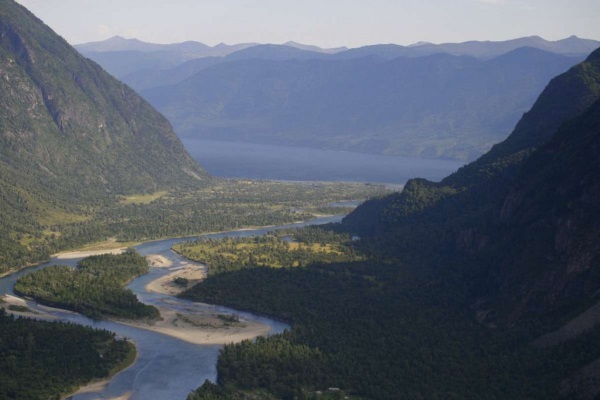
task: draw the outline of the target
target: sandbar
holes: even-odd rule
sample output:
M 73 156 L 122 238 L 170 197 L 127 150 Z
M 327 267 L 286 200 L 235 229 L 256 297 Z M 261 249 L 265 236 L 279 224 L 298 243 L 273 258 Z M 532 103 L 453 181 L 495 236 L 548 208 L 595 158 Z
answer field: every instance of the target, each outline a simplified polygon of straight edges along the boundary
M 146 257 L 151 267 L 160 268 L 168 268 L 172 266 L 173 262 L 164 256 L 156 254 L 154 254 Z
M 53 315 L 41 312 L 35 311 L 30 309 L 25 299 L 15 296 L 8 294 L 4 294 L 6 295 L 0 296 L 4 303 L 0 303 L 0 308 L 4 308 L 7 313 L 18 317 L 35 318 L 35 319 L 52 320 L 57 319 L 57 317 Z M 27 311 L 22 311 L 12 310 L 7 307 L 12 305 L 22 307 L 28 307 Z
M 109 254 L 121 254 L 128 248 L 124 247 L 113 249 L 101 250 L 79 251 L 65 252 L 54 255 L 55 258 L 60 260 L 65 259 L 70 259 L 83 258 L 96 255 Z
M 206 278 L 207 273 L 204 265 L 181 262 L 182 267 L 149 283 L 145 287 L 146 291 L 173 296 L 175 296 Z M 168 267 L 172 266 L 172 262 L 162 256 L 153 255 L 147 257 L 150 263 L 154 267 Z M 176 283 L 175 278 L 183 278 L 187 280 L 187 283 Z
M 91 383 L 81 387 L 75 392 L 63 397 L 64 398 L 68 399 L 73 396 L 81 394 L 98 393 L 102 391 L 107 387 L 110 382 L 112 378 L 108 378 L 103 380 Z M 133 392 L 129 391 L 120 396 L 108 398 L 108 400 L 129 400 L 133 394 Z
M 157 306 L 163 320 L 150 322 L 126 321 L 118 321 L 124 324 L 164 334 L 193 344 L 212 345 L 235 343 L 255 338 L 262 335 L 266 335 L 272 330 L 270 326 L 255 321 L 247 320 L 241 317 L 219 314 L 213 311 L 196 309 L 192 312 L 181 312 L 166 306 Z

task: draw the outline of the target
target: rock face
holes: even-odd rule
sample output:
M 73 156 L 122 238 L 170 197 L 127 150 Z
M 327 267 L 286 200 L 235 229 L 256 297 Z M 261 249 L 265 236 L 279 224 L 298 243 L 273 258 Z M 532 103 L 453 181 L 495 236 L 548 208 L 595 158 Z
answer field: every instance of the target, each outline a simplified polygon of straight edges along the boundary
M 511 324 L 533 318 L 543 321 L 556 321 L 592 304 L 594 295 L 600 288 L 600 136 L 600 50 L 596 50 L 586 61 L 552 80 L 529 112 L 524 115 L 511 136 L 480 158 L 439 183 L 417 180 L 410 181 L 403 192 L 360 207 L 344 221 L 347 226 L 365 236 L 370 236 L 370 246 L 400 257 L 422 259 L 424 253 L 430 265 L 452 265 L 470 286 L 469 291 L 474 307 L 484 322 Z

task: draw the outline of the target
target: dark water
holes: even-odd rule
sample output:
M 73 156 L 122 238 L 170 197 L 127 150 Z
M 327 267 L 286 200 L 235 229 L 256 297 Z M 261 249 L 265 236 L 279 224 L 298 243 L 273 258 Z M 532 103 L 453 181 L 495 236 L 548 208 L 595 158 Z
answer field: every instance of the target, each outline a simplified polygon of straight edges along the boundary
M 69 398 L 76 400 L 107 399 L 133 392 L 131 399 L 140 399 L 183 400 L 193 390 L 203 383 L 205 379 L 215 381 L 218 352 L 221 346 L 215 345 L 195 345 L 161 334 L 108 321 L 95 321 L 78 314 L 56 310 L 51 313 L 63 320 L 97 328 L 106 329 L 134 340 L 138 351 L 138 359 L 131 367 L 115 376 L 104 390 L 98 393 L 80 394 Z M 281 332 L 288 327 L 286 324 L 266 318 L 222 307 L 196 303 L 160 294 L 150 293 L 145 290 L 146 284 L 180 266 L 184 259 L 170 250 L 173 244 L 196 238 L 194 237 L 171 239 L 143 243 L 136 248 L 141 255 L 159 254 L 173 261 L 173 268 L 153 268 L 151 272 L 134 280 L 128 287 L 134 291 L 140 300 L 148 304 L 167 306 L 177 309 L 211 310 L 223 314 L 236 314 L 243 318 L 264 323 L 272 327 L 270 334 Z M 50 262 L 34 267 L 25 269 L 0 279 L 0 294 L 14 294 L 13 288 L 16 280 L 22 276 L 50 265 L 76 265 L 79 259 L 59 260 L 53 258 Z M 207 235 L 205 237 L 219 238 L 224 237 L 261 235 L 276 229 L 341 221 L 341 216 L 314 219 L 306 223 L 292 224 L 278 227 Z M 35 310 L 40 308 L 35 302 L 29 301 L 28 306 Z M 163 300 L 169 300 L 168 304 Z
M 438 181 L 456 170 L 465 163 L 455 161 L 379 155 L 286 146 L 267 145 L 194 139 L 181 139 L 192 156 L 212 174 L 220 177 L 283 180 L 301 180 L 365 182 L 404 184 L 408 179 L 418 177 Z

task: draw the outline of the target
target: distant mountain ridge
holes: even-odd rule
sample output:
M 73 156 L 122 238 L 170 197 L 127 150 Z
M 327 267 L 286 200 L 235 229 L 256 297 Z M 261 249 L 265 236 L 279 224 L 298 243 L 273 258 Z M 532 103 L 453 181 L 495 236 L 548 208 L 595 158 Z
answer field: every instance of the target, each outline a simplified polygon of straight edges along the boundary
M 141 52 L 158 52 L 181 53 L 186 55 L 191 58 L 196 58 L 210 56 L 223 56 L 245 48 L 257 45 L 256 43 L 245 43 L 230 45 L 222 43 L 215 46 L 211 46 L 195 41 L 189 41 L 171 44 L 160 44 L 144 42 L 134 38 L 128 39 L 119 36 L 115 36 L 103 41 L 86 43 L 74 45 L 77 50 L 83 53 L 102 52 L 136 51 Z
M 197 41 L 191 41 L 169 44 L 160 44 L 145 42 L 134 38 L 128 39 L 116 35 L 106 40 L 73 45 L 77 50 L 83 53 L 110 52 L 116 51 L 165 52 L 195 54 L 199 57 L 205 57 L 224 56 L 250 47 L 266 45 L 291 47 L 316 53 L 329 54 L 342 58 L 350 58 L 360 55 L 377 55 L 395 58 L 399 56 L 416 57 L 438 53 L 445 53 L 455 55 L 465 55 L 480 58 L 488 58 L 497 56 L 522 47 L 531 47 L 550 52 L 568 55 L 587 55 L 600 46 L 600 41 L 581 38 L 574 35 L 564 39 L 553 41 L 546 40 L 538 36 L 525 37 L 502 41 L 469 41 L 457 43 L 445 43 L 437 44 L 426 42 L 420 42 L 406 46 L 395 44 L 379 44 L 350 48 L 344 46 L 335 48 L 322 48 L 318 46 L 298 43 L 293 41 L 289 41 L 280 45 L 275 44 L 245 43 L 230 45 L 221 43 L 212 47 Z
M 381 154 L 466 160 L 474 159 L 506 136 L 524 111 L 528 109 L 550 78 L 581 60 L 530 48 L 521 48 L 490 60 L 442 54 L 413 58 L 401 57 L 390 60 L 378 57 L 367 57 L 345 60 L 333 60 L 322 54 L 315 57 L 309 52 L 291 48 L 285 49 L 297 55 L 295 59 L 281 59 L 282 49 L 278 46 L 264 45 L 249 48 L 226 57 L 223 62 L 195 60 L 196 66 L 184 71 L 172 69 L 160 76 L 150 72 L 128 75 L 125 80 L 134 86 L 150 84 L 156 79 L 173 82 L 178 74 L 188 77 L 181 82 L 142 90 L 141 94 L 169 118 L 181 137 L 272 144 L 281 144 Z M 237 58 L 251 52 L 255 57 Z
M 333 48 L 322 48 L 318 46 L 302 44 L 294 41 L 288 41 L 282 45 L 298 48 L 298 49 L 324 53 L 329 54 L 333 54 L 348 50 L 348 48 L 344 46 Z
M 421 42 L 406 46 L 391 44 L 372 45 L 348 50 L 337 54 L 336 57 L 345 59 L 362 56 L 375 55 L 386 58 L 405 57 L 419 57 L 439 53 L 445 53 L 459 56 L 463 55 L 486 59 L 495 57 L 523 47 L 530 47 L 553 53 L 574 56 L 586 56 L 600 46 L 600 41 L 580 38 L 573 36 L 555 41 L 549 41 L 537 36 L 526 37 L 503 41 L 470 41 L 459 43 L 448 43 L 436 44 L 425 42 Z
M 572 37 L 557 41 L 549 41 L 534 36 L 506 41 L 433 44 L 427 43 L 405 46 L 391 44 L 367 46 L 354 49 L 327 49 L 290 42 L 283 44 L 245 44 L 239 49 L 223 45 L 212 48 L 196 42 L 167 45 L 155 45 L 131 39 L 115 38 L 102 42 L 80 45 L 79 49 L 127 84 L 139 91 L 168 117 L 180 135 L 186 137 L 268 144 L 279 144 L 392 155 L 473 160 L 507 135 L 519 118 L 531 105 L 549 79 L 585 58 L 600 42 Z M 191 60 L 189 48 L 196 48 L 198 52 Z
M 124 78 L 126 75 L 151 70 L 170 69 L 190 60 L 207 57 L 225 57 L 231 55 L 236 59 L 249 58 L 288 59 L 353 59 L 363 57 L 380 57 L 386 59 L 392 59 L 398 57 L 420 57 L 440 53 L 469 56 L 485 59 L 496 57 L 521 47 L 531 47 L 558 54 L 585 57 L 596 48 L 600 46 L 600 41 L 579 38 L 575 36 L 555 41 L 548 41 L 538 36 L 534 36 L 504 41 L 472 41 L 460 43 L 451 43 L 435 44 L 423 42 L 413 45 L 405 46 L 394 44 L 384 44 L 370 45 L 349 49 L 345 47 L 326 49 L 317 46 L 302 44 L 291 41 L 281 44 L 242 43 L 233 45 L 221 44 L 211 47 L 199 42 L 190 41 L 172 44 L 156 44 L 116 36 L 104 41 L 80 44 L 73 46 L 83 54 L 97 62 L 109 72 L 119 78 Z M 243 51 L 257 47 L 251 51 Z M 291 49 L 302 50 L 296 52 Z

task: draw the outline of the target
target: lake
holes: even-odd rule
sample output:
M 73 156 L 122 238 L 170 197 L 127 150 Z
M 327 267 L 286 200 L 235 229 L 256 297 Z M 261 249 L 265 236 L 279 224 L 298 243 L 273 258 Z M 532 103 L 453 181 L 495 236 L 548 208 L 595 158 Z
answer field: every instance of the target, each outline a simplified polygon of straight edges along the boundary
M 212 174 L 219 177 L 302 181 L 338 181 L 404 184 L 408 179 L 418 177 L 437 181 L 452 173 L 465 163 L 458 161 L 380 155 L 299 147 L 231 142 L 184 138 L 182 141 L 191 155 L 195 159 Z

